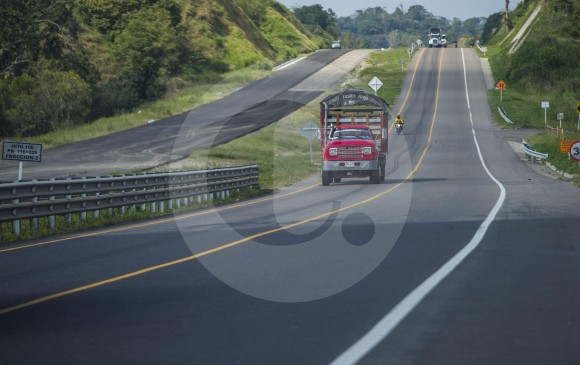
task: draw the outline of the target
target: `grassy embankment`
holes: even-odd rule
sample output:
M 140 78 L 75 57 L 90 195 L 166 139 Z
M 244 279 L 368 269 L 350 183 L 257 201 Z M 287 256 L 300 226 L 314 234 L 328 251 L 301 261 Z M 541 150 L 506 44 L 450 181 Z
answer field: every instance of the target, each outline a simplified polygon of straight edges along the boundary
M 538 4 L 530 1 L 527 7 L 520 7 L 511 15 L 516 28 L 509 34 L 505 28 L 498 29 L 495 35 L 487 46 L 487 53 L 496 83 L 502 78 L 509 86 L 503 92 L 503 101 L 499 90 L 488 90 L 488 97 L 493 118 L 501 128 L 536 128 L 538 133 L 525 139 L 537 150 L 549 154 L 548 161 L 561 171 L 573 174 L 580 174 L 578 162 L 571 160 L 567 154 L 560 152 L 560 140 L 580 140 L 576 110 L 576 104 L 580 99 L 577 71 L 578 59 L 572 55 L 580 48 L 577 40 L 570 39 L 568 32 L 561 27 L 574 27 L 578 29 L 578 25 L 569 25 L 565 14 L 554 10 L 551 4 L 545 4 L 540 15 L 533 24 L 527 38 L 520 48 L 512 55 L 508 54 L 516 34 Z M 498 106 L 502 106 L 514 124 L 507 124 L 501 117 L 498 111 Z M 541 101 L 548 101 L 550 105 L 545 118 L 544 111 L 541 107 Z M 562 124 L 556 119 L 557 113 L 564 113 Z M 575 179 L 576 185 L 580 184 L 580 179 Z
M 147 124 L 149 120 L 156 120 L 180 113 L 221 98 L 258 79 L 269 75 L 271 71 L 256 67 L 231 72 L 224 75 L 216 75 L 201 79 L 193 86 L 168 93 L 166 97 L 150 103 L 144 104 L 135 110 L 110 117 L 102 118 L 88 124 L 72 127 L 61 127 L 50 133 L 34 137 L 26 138 L 26 142 L 41 143 L 45 149 L 52 148 L 66 144 L 90 139 L 114 133 Z

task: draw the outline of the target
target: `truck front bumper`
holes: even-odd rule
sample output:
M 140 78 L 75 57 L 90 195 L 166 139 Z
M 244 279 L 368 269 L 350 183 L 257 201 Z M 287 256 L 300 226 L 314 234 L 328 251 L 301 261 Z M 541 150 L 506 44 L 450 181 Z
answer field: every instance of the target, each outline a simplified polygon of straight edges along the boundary
M 346 176 L 368 176 L 371 172 L 376 171 L 379 167 L 379 160 L 359 160 L 355 161 L 322 161 L 322 171 L 326 171 L 331 172 L 335 175 Z

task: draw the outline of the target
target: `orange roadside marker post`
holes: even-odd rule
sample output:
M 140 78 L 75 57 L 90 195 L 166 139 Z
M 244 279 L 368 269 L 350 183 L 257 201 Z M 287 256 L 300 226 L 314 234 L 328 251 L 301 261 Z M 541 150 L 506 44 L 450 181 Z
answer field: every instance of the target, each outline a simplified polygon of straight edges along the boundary
M 500 90 L 500 101 L 503 101 L 503 91 L 507 86 L 507 85 L 504 80 L 501 80 L 497 82 L 495 86 Z

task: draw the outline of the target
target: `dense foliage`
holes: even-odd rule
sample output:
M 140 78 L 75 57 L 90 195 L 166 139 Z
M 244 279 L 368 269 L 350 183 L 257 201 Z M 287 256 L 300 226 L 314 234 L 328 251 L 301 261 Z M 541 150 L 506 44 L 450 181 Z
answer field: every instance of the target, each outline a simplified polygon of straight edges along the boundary
M 431 28 L 439 27 L 451 42 L 463 37 L 474 38 L 481 32 L 485 18 L 472 18 L 465 21 L 455 18 L 451 21 L 443 17 L 435 16 L 429 12 L 421 5 L 410 6 L 406 12 L 400 5 L 391 14 L 381 7 L 368 8 L 364 10 L 359 10 L 354 14 L 348 17 L 337 18 L 337 25 L 340 31 L 344 47 L 364 47 L 381 48 L 405 46 L 419 39 L 426 43 L 427 32 Z
M 201 78 L 206 79 L 232 69 L 244 67 L 254 63 L 279 61 L 315 50 L 318 46 L 286 8 L 272 0 L 3 0 L 0 11 L 0 137 L 35 135 L 88 122 L 97 118 L 132 109 L 144 102 L 155 100 L 170 90 L 193 84 Z
M 540 15 L 531 27 L 524 41 L 516 52 L 510 55 L 507 51 L 512 47 L 510 30 L 506 23 L 498 20 L 504 16 L 500 12 L 489 17 L 484 29 L 485 41 L 500 46 L 502 51 L 492 60 L 495 64 L 503 66 L 498 70 L 503 74 L 497 76 L 507 79 L 513 87 L 536 90 L 578 93 L 580 89 L 580 76 L 577 72 L 580 68 L 580 43 L 579 39 L 580 31 L 580 3 L 576 0 L 545 0 L 543 8 Z M 509 16 L 512 22 L 523 23 L 539 3 L 532 0 L 523 0 Z

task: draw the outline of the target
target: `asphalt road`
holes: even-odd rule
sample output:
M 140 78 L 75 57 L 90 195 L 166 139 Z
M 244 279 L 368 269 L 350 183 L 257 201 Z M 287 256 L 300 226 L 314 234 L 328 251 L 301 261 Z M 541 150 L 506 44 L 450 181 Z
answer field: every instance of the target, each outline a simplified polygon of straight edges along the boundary
M 187 157 L 192 151 L 223 143 L 261 128 L 278 120 L 303 106 L 322 93 L 321 89 L 291 89 L 295 86 L 339 57 L 347 54 L 349 50 L 320 50 L 306 58 L 221 99 L 192 110 L 148 124 L 118 133 L 67 145 L 43 151 L 42 163 L 25 163 L 23 179 L 57 178 L 73 176 L 96 176 L 141 171 Z M 17 180 L 18 162 L 0 160 L 0 180 L 7 181 Z
M 422 49 L 414 58 L 395 112 L 402 111 L 407 121 L 402 135 L 391 135 L 386 181 L 378 186 L 354 179 L 322 188 L 318 175 L 268 197 L 194 213 L 42 241 L 2 246 L 0 253 L 0 363 L 11 364 L 332 364 L 575 364 L 580 357 L 580 293 L 579 202 L 578 190 L 567 183 L 538 175 L 514 153 L 492 124 L 479 60 L 472 49 Z

